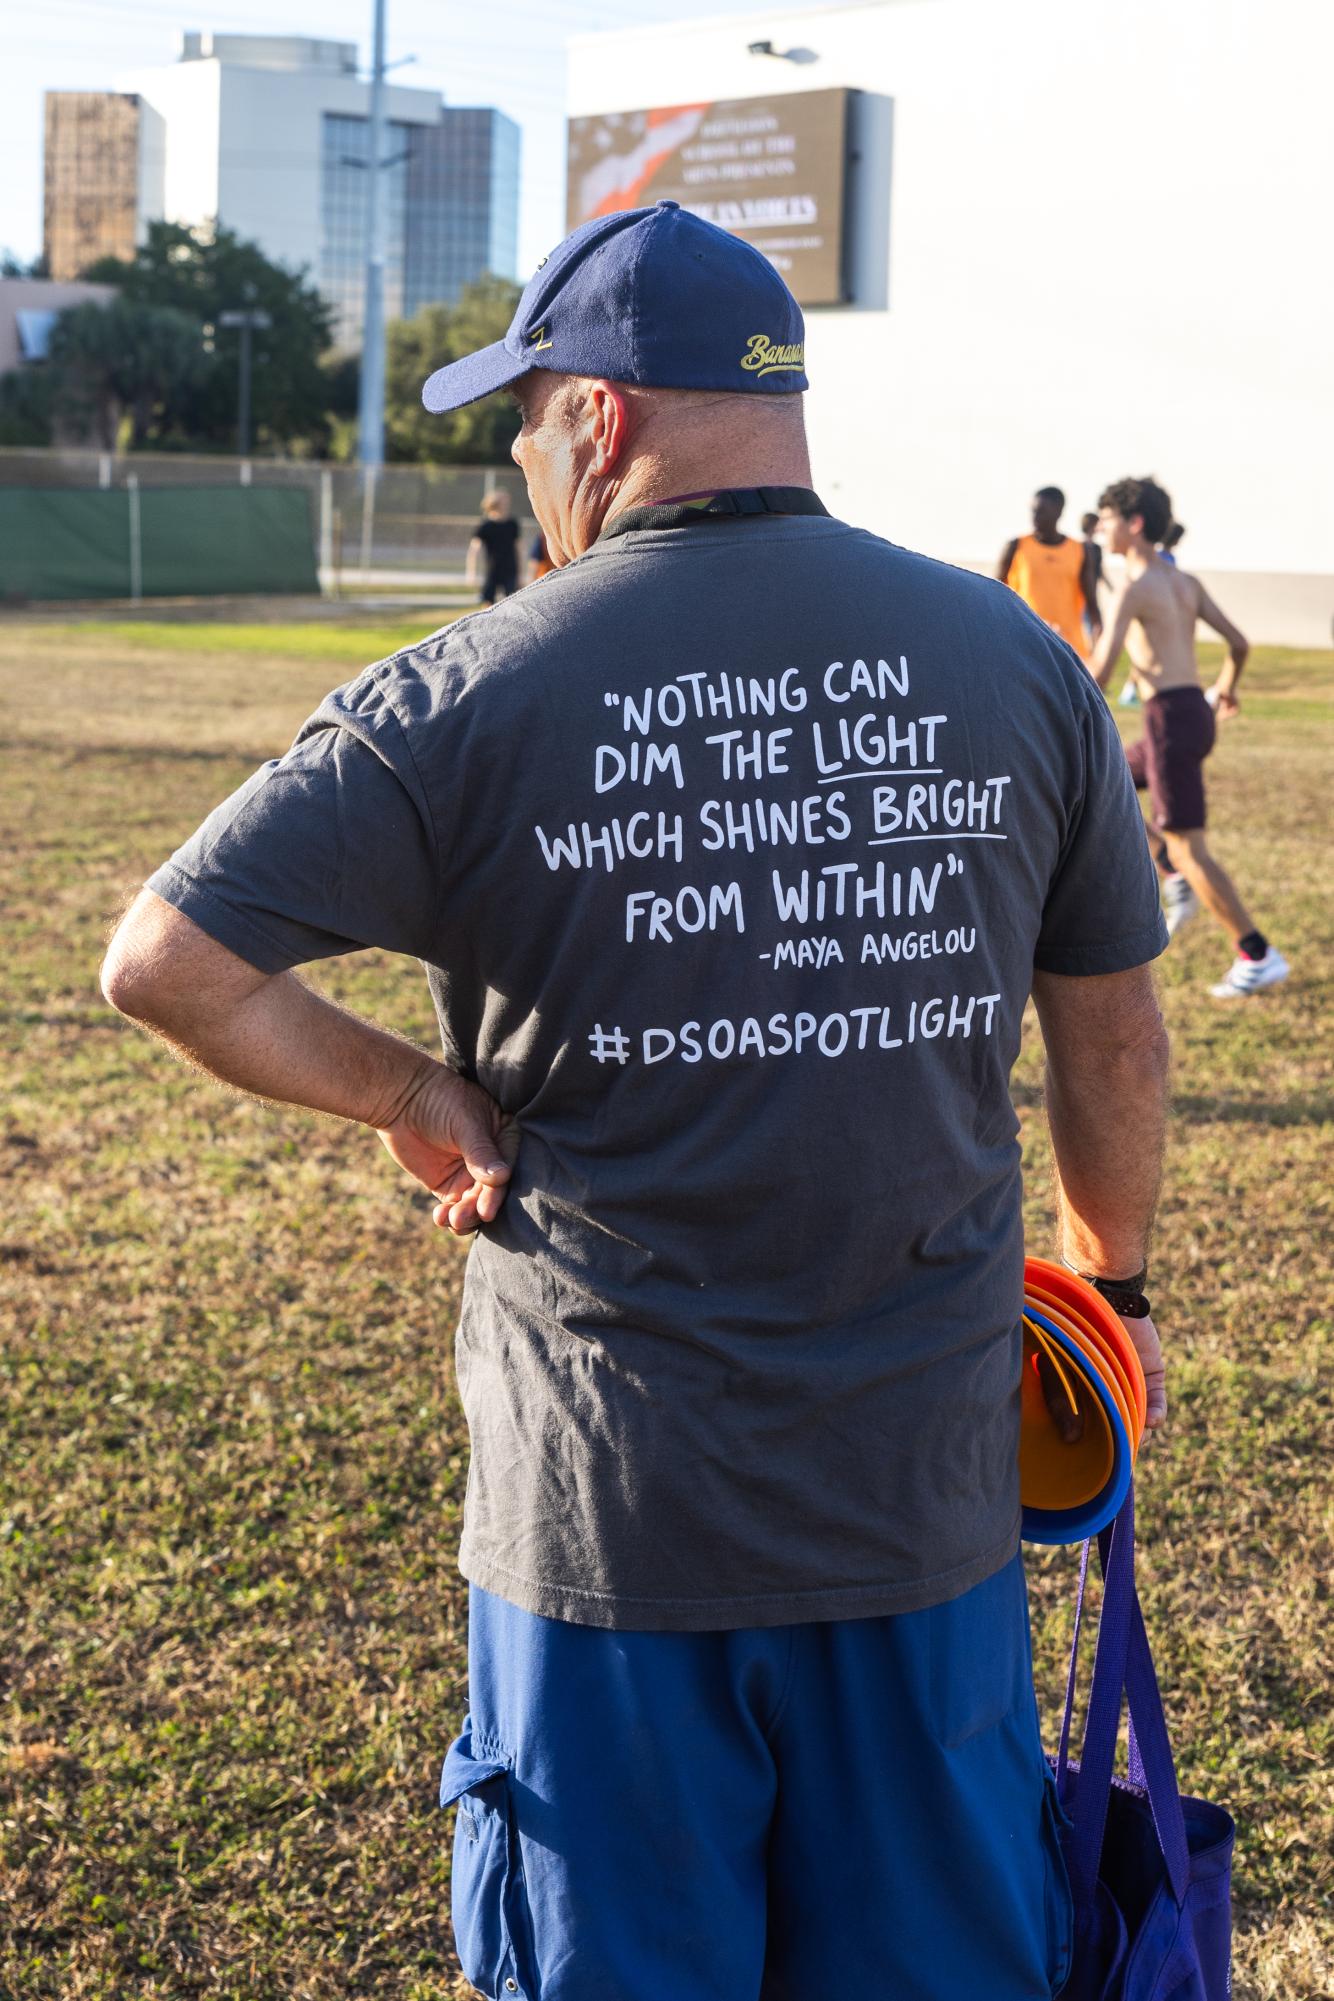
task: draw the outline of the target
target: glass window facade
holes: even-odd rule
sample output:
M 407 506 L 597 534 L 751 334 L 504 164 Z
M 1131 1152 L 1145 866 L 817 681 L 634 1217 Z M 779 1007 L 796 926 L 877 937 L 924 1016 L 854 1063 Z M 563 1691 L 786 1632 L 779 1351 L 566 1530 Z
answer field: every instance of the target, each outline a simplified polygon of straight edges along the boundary
M 340 346 L 356 347 L 360 342 L 364 297 L 369 181 L 369 119 L 360 116 L 326 113 L 323 118 L 319 287 L 335 309 L 335 338 Z M 406 166 L 412 126 L 392 121 L 387 126 L 382 174 L 381 199 L 383 206 L 385 251 L 385 311 L 387 319 L 403 315 Z
M 438 125 L 390 123 L 383 186 L 386 250 L 385 317 L 409 317 L 427 303 L 453 303 L 465 285 L 487 272 L 512 277 L 517 261 L 519 130 L 511 120 L 492 110 L 443 107 Z M 336 310 L 336 340 L 346 348 L 360 345 L 363 306 L 370 121 L 363 117 L 326 113 L 323 120 L 322 213 L 319 284 Z

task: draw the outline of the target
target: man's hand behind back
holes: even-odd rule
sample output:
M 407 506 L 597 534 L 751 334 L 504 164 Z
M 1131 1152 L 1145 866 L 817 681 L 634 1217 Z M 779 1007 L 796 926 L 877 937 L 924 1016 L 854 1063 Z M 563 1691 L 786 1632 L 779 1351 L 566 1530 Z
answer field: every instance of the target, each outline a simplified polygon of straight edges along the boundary
M 436 1225 L 463 1236 L 494 1220 L 503 1205 L 511 1172 L 519 1151 L 519 1127 L 484 1090 L 440 1066 L 434 1066 L 418 1090 L 389 1126 L 379 1129 L 379 1137 L 395 1161 L 439 1198 L 432 1215 Z

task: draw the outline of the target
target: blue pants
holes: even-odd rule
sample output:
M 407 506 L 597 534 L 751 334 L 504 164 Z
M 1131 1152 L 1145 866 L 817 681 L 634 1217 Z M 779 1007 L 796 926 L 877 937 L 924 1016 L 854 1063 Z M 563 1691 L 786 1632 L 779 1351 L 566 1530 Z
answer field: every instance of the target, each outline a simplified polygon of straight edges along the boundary
M 444 1764 L 441 1805 L 457 1802 L 452 1914 L 460 1957 L 470 1981 L 492 2001 L 832 2001 L 1049 2001 L 1068 1974 L 1072 1909 L 1057 1838 L 1060 1813 L 1038 1740 L 1023 1570 L 1019 1559 L 953 1602 L 897 1617 L 706 1633 L 613 1632 L 533 1616 L 475 1588 L 470 1599 L 470 1713 Z

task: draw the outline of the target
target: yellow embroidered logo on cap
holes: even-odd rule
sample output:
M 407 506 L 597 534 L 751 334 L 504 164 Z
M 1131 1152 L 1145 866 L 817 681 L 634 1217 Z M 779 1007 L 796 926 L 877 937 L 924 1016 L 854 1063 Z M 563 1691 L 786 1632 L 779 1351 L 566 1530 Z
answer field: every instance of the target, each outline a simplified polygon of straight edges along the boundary
M 766 334 L 755 334 L 747 342 L 747 351 L 739 362 L 742 368 L 764 375 L 773 372 L 802 372 L 804 368 L 804 344 L 774 345 Z
M 539 349 L 549 349 L 552 345 L 552 341 L 546 337 L 546 327 L 542 326 L 534 330 L 527 336 L 528 344 Z

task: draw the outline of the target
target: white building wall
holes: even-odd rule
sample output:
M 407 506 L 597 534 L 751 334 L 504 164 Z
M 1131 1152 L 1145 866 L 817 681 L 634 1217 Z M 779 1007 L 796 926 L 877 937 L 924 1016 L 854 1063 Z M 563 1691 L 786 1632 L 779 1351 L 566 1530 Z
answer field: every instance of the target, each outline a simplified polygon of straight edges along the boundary
M 855 305 L 808 311 L 809 415 L 817 483 L 836 511 L 896 540 L 959 561 L 992 564 L 1004 540 L 1026 527 L 1026 502 L 1036 484 L 1059 483 L 1069 496 L 1068 529 L 1109 480 L 1132 471 L 1160 476 L 1189 532 L 1182 557 L 1213 576 L 1259 637 L 1328 646 L 1334 601 L 1334 271 L 1326 222 L 1334 180 L 1334 128 L 1325 103 L 1334 54 L 1334 9 L 1288 0 L 1126 0 L 1115 10 L 1064 0 L 879 0 L 872 4 L 682 24 L 581 38 L 572 44 L 567 98 L 570 115 L 847 85 L 863 92 Z M 750 56 L 746 45 L 762 39 L 807 53 L 800 63 Z
M 216 219 L 293 270 L 315 266 L 320 240 L 320 169 L 324 112 L 369 115 L 369 84 L 331 68 L 292 69 L 245 65 L 204 56 L 136 74 L 116 87 L 136 91 L 159 122 L 154 138 L 158 158 L 147 162 L 141 151 L 141 192 L 148 203 L 158 189 L 160 205 L 146 208 L 144 214 L 197 227 Z M 434 125 L 441 115 L 439 93 L 389 85 L 385 94 L 387 119 Z
M 369 116 L 369 86 L 355 77 L 223 65 L 218 214 L 228 228 L 260 244 L 266 254 L 293 269 L 315 265 L 321 233 L 321 167 L 324 113 Z M 390 86 L 385 91 L 386 119 L 410 123 L 438 124 L 441 100 L 438 93 Z M 391 134 L 386 137 L 386 153 L 394 151 Z
M 166 125 L 160 111 L 141 97 L 139 101 L 139 146 L 136 209 L 136 242 L 145 241 L 149 221 L 165 214 Z
M 192 225 L 217 214 L 220 113 L 220 66 L 215 61 L 171 64 L 137 73 L 117 83 L 116 88 L 136 92 L 147 109 L 144 125 L 152 130 L 147 148 L 141 139 L 140 195 L 146 201 L 157 195 L 160 205 L 144 212 L 143 223 L 159 217 Z

